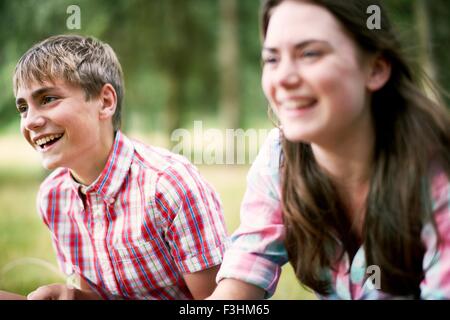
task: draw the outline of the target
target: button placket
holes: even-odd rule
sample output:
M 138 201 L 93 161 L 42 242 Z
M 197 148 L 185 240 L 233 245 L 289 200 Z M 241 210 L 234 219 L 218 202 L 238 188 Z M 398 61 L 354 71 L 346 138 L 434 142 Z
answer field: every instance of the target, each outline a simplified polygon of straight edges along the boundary
M 104 219 L 105 219 L 103 212 L 102 203 L 97 200 L 99 200 L 97 195 L 91 195 L 91 209 L 93 228 L 93 235 L 92 235 L 96 242 L 96 245 L 103 244 L 106 235 L 105 234 L 105 223 Z
M 103 198 L 96 194 L 91 195 L 91 208 L 93 224 L 93 232 L 92 236 L 95 243 L 95 250 L 99 260 L 99 264 L 102 272 L 105 284 L 113 293 L 117 294 L 117 284 L 115 278 L 113 267 L 111 262 L 110 251 L 108 247 L 107 234 L 107 228 L 106 205 Z

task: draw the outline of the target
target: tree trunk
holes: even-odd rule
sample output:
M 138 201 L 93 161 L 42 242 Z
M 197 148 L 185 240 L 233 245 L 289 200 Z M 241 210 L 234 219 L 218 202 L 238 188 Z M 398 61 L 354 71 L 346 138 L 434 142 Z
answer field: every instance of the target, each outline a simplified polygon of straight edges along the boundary
M 220 20 L 219 53 L 219 79 L 220 83 L 219 100 L 219 109 L 220 119 L 223 119 L 223 123 L 226 128 L 238 128 L 241 120 L 239 97 L 239 63 L 238 59 L 239 49 L 238 33 L 237 31 L 238 25 L 237 0 L 220 0 Z
M 415 0 L 415 12 L 418 30 L 419 41 L 420 49 L 419 57 L 423 67 L 428 76 L 434 81 L 436 78 L 436 73 L 433 61 L 432 42 L 430 21 L 429 12 L 429 1 L 423 0 Z
M 181 79 L 177 76 L 176 72 L 170 72 L 167 74 L 168 80 L 168 94 L 166 108 L 168 109 L 164 110 L 165 120 L 165 127 L 167 131 L 167 136 L 170 137 L 174 130 L 180 128 L 182 124 L 182 112 L 183 112 L 181 104 L 182 97 L 181 82 L 180 84 Z
M 431 60 L 435 62 L 433 72 L 433 78 L 438 84 L 447 94 L 444 93 L 442 99 L 446 102 L 448 107 L 450 107 L 450 97 L 447 93 L 450 93 L 450 57 L 448 54 L 448 48 L 450 41 L 450 33 L 449 24 L 450 8 L 448 0 L 433 0 L 426 1 L 422 0 L 422 2 L 426 2 L 428 18 L 430 18 L 429 23 L 430 46 L 432 46 L 432 58 Z

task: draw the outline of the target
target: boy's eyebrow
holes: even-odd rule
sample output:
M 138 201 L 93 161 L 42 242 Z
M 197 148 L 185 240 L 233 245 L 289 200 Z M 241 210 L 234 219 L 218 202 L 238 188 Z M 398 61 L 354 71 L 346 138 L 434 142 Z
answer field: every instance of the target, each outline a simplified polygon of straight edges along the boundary
M 33 100 L 49 91 L 56 89 L 53 87 L 43 87 L 36 90 L 31 93 L 31 96 Z M 21 97 L 16 99 L 16 106 L 27 101 L 25 99 Z
M 294 49 L 301 49 L 313 43 L 320 43 L 327 44 L 328 42 L 323 40 L 309 39 L 298 43 L 294 45 Z M 268 51 L 272 53 L 279 51 L 274 47 L 268 47 L 264 46 L 262 49 L 262 51 Z

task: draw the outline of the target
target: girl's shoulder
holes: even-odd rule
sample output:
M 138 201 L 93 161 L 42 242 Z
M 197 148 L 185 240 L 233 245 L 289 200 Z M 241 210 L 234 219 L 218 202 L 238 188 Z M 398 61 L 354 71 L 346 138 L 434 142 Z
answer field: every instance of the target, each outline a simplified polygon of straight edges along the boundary
M 280 165 L 281 161 L 280 159 L 282 151 L 281 144 L 281 133 L 278 128 L 274 128 L 269 131 L 266 137 L 260 147 L 258 153 L 256 157 L 252 163 L 249 173 L 250 176 L 261 175 L 265 176 L 267 175 L 271 176 L 275 176 L 279 174 Z
M 247 182 L 261 183 L 264 181 L 271 184 L 278 185 L 279 183 L 280 165 L 281 161 L 280 159 L 282 150 L 281 145 L 281 132 L 277 127 L 269 131 L 264 141 L 260 147 L 258 154 L 252 164 L 247 176 Z
M 447 173 L 441 165 L 435 164 L 431 167 L 430 182 L 431 195 L 432 199 L 433 211 L 445 205 L 449 206 L 450 200 L 450 179 Z
M 261 147 L 255 162 L 261 165 L 276 169 L 278 170 L 280 166 L 280 158 L 282 153 L 281 140 L 281 132 L 279 128 L 274 128 L 270 130 L 266 138 Z

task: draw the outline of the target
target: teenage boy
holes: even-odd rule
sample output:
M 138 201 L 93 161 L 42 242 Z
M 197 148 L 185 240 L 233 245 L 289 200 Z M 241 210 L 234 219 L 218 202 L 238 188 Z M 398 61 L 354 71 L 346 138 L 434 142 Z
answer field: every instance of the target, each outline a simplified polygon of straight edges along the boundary
M 44 167 L 53 171 L 40 187 L 37 201 L 40 215 L 50 231 L 60 267 L 77 285 L 54 284 L 42 287 L 28 295 L 28 299 L 201 299 L 210 295 L 215 287 L 215 277 L 227 243 L 226 230 L 219 198 L 211 187 L 185 158 L 158 147 L 148 146 L 128 138 L 120 131 L 121 108 L 124 92 L 122 71 L 119 61 L 110 46 L 94 38 L 74 35 L 61 35 L 48 38 L 29 49 L 19 61 L 14 72 L 14 88 L 17 108 L 21 117 L 21 131 L 26 140 L 41 156 Z

